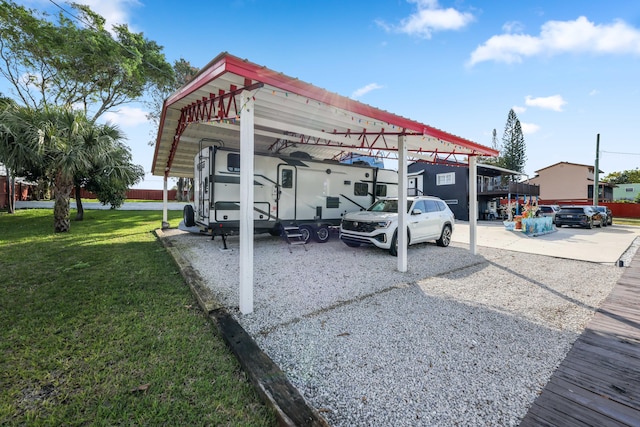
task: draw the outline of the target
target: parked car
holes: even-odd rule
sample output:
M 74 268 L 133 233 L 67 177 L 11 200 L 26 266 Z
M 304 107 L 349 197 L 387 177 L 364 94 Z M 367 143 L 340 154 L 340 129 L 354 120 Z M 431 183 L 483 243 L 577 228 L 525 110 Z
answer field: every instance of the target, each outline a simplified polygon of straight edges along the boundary
M 340 228 L 340 238 L 347 246 L 357 247 L 363 244 L 375 245 L 380 248 L 389 250 L 391 255 L 397 256 L 398 197 L 386 197 L 380 199 L 364 211 L 348 213 L 343 217 Z M 446 203 L 437 197 L 427 196 L 408 197 L 407 204 L 409 216 L 407 221 L 409 245 L 434 240 L 440 246 L 445 247 L 449 245 L 454 227 L 455 216 Z
M 602 214 L 603 218 L 603 226 L 612 225 L 613 217 L 612 211 L 607 206 L 603 206 L 599 205 L 594 207 Z
M 537 210 L 536 216 L 543 217 L 552 217 L 552 221 L 555 225 L 555 219 L 556 213 L 560 210 L 560 206 L 558 205 L 539 205 L 538 208 L 538 212 Z
M 603 218 L 600 212 L 592 206 L 561 206 L 560 210 L 556 213 L 555 220 L 556 220 L 555 225 L 559 228 L 564 225 L 571 226 L 579 226 L 591 229 L 594 226 L 602 227 L 603 223 Z

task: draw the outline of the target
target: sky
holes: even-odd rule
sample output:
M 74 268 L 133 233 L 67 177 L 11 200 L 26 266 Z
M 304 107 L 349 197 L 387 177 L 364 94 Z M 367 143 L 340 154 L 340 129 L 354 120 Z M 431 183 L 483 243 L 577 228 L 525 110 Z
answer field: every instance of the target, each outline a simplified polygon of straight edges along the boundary
M 412 119 L 490 147 L 494 128 L 501 142 L 510 108 L 515 111 L 523 130 L 526 149 L 525 173 L 533 177 L 536 171 L 559 162 L 594 165 L 596 157 L 596 139 L 600 135 L 599 167 L 605 173 L 640 168 L 640 2 L 627 0 L 591 1 L 578 0 L 510 1 L 480 0 L 233 0 L 223 1 L 113 0 L 75 0 L 89 5 L 111 23 L 127 23 L 130 29 L 163 46 L 168 63 L 182 58 L 201 68 L 223 51 L 385 111 Z M 125 131 L 135 161 L 149 173 L 137 188 L 162 189 L 162 177 L 150 175 L 154 148 L 148 144 L 158 133 L 147 120 L 144 104 L 134 102 L 104 116 Z M 67 4 L 55 0 L 20 0 L 19 4 L 57 14 Z

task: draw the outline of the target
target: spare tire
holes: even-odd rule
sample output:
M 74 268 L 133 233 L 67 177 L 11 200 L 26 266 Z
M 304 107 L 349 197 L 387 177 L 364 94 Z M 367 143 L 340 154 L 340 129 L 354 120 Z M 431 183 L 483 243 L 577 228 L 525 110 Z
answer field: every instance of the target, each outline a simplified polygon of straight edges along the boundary
M 191 227 L 195 226 L 195 218 L 193 206 L 189 204 L 188 204 L 184 206 L 183 211 L 183 221 L 185 226 L 187 227 Z

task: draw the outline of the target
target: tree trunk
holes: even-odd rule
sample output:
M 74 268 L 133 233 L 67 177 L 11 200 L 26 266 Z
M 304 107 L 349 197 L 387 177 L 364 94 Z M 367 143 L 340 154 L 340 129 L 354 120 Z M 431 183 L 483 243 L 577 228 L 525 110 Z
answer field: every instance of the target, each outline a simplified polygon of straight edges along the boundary
M 11 214 L 15 213 L 15 178 L 12 174 L 10 168 L 6 167 L 7 179 L 7 213 Z
M 181 202 L 185 201 L 184 200 L 184 193 L 183 195 L 185 180 L 183 177 L 179 178 L 177 182 L 177 186 L 176 201 Z
M 15 175 L 12 174 L 10 179 L 11 195 L 9 202 L 9 213 L 13 214 L 15 211 L 16 192 L 15 191 Z
M 58 174 L 54 183 L 53 189 L 54 197 L 54 232 L 68 232 L 70 228 L 70 195 L 73 188 L 73 182 L 69 180 L 65 180 L 60 177 L 60 174 Z
M 79 185 L 75 185 L 75 197 L 77 209 L 77 213 L 75 219 L 77 221 L 83 221 L 84 211 L 81 200 L 81 189 Z

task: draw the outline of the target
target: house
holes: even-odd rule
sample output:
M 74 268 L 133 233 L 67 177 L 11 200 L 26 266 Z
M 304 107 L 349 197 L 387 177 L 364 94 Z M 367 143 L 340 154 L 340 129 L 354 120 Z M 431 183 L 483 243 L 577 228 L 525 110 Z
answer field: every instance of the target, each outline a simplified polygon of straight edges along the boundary
M 640 194 L 640 184 L 637 183 L 633 184 L 617 184 L 616 188 L 613 189 L 613 201 L 635 201 L 637 196 Z
M 409 181 L 409 195 L 416 195 L 423 194 L 437 196 L 447 203 L 457 219 L 469 221 L 469 169 L 467 164 L 455 163 L 436 163 L 416 162 L 408 165 Z M 501 206 L 505 206 L 510 201 L 523 203 L 530 198 L 539 196 L 540 190 L 538 186 L 518 181 L 514 178 L 524 175 L 518 172 L 487 164 L 477 164 L 477 186 L 478 208 L 477 218 L 482 219 L 496 219 L 501 216 L 499 212 Z
M 539 185 L 541 189 L 540 198 L 549 204 L 555 203 L 560 204 L 565 204 L 575 202 L 582 203 L 592 201 L 594 192 L 593 191 L 595 179 L 595 166 L 566 162 L 560 162 L 535 171 L 536 175 L 530 179 L 530 183 Z M 614 184 L 599 182 L 598 198 L 600 202 L 612 201 Z M 599 170 L 599 173 L 602 177 L 603 172 Z

